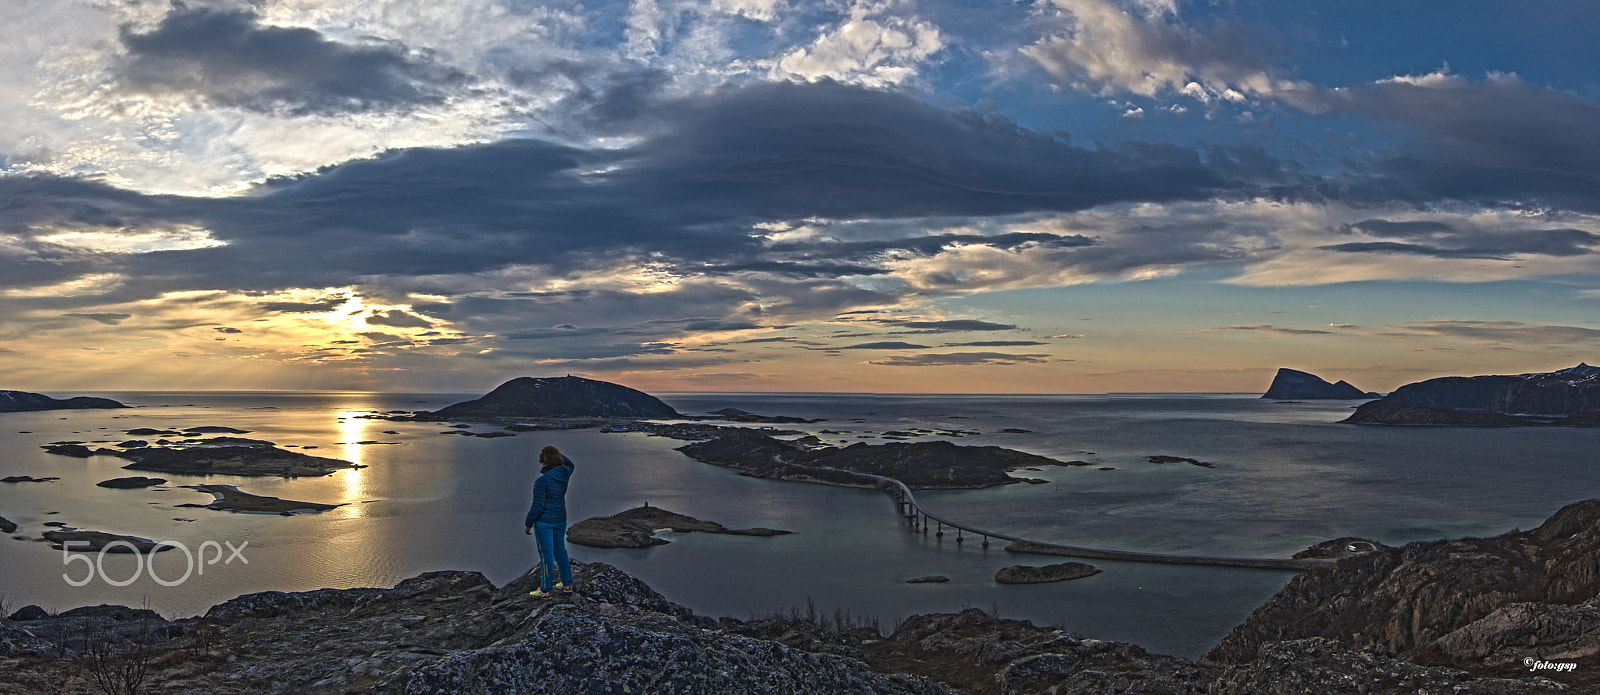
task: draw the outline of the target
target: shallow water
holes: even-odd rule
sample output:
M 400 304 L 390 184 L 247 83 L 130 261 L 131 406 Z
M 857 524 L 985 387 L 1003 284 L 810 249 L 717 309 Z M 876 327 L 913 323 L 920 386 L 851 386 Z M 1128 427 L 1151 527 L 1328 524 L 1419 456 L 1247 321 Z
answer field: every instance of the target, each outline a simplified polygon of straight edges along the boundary
M 1103 574 L 1063 584 L 997 586 L 992 572 L 1009 564 L 1055 562 L 908 532 L 882 492 L 752 479 L 690 460 L 672 449 L 683 442 L 642 435 L 571 431 L 492 439 L 442 435 L 445 425 L 350 418 L 369 411 L 431 409 L 472 396 L 464 394 L 106 393 L 138 409 L 0 414 L 0 475 L 60 476 L 59 482 L 0 485 L 0 515 L 21 525 L 18 534 L 36 539 L 47 521 L 198 546 L 207 539 L 244 546 L 242 561 L 212 564 L 173 587 L 144 576 L 121 588 L 97 578 L 81 588 L 67 584 L 85 571 L 42 543 L 0 539 L 0 592 L 13 607 L 33 603 L 59 609 L 104 602 L 151 606 L 170 616 L 193 615 L 222 600 L 251 591 L 387 585 L 435 568 L 476 570 L 503 584 L 533 563 L 534 543 L 520 531 L 539 446 L 554 443 L 578 463 L 568 500 L 572 520 L 612 513 L 644 502 L 733 527 L 765 526 L 798 532 L 774 538 L 671 534 L 672 544 L 645 550 L 571 549 L 574 559 L 613 563 L 701 614 L 745 617 L 807 606 L 877 618 L 885 628 L 908 614 L 979 607 L 1100 638 L 1134 641 L 1154 651 L 1195 658 L 1287 582 L 1286 572 L 1097 562 Z M 994 444 L 1095 466 L 1019 472 L 1050 483 L 918 494 L 939 515 L 1038 540 L 1134 550 L 1281 558 L 1320 540 L 1353 534 L 1391 543 L 1532 528 L 1564 504 L 1596 495 L 1596 429 L 1385 428 L 1338 425 L 1352 402 L 1278 404 L 1244 396 L 882 396 L 826 394 L 660 394 L 686 414 L 736 407 L 752 412 L 829 418 L 805 428 L 832 442 L 877 441 L 878 432 L 916 428 L 973 430 L 960 444 Z M 43 453 L 39 445 L 55 440 L 122 441 L 126 428 L 229 425 L 276 443 L 317 446 L 308 452 L 363 463 L 369 467 L 318 478 L 283 479 L 169 475 L 166 489 L 107 490 L 93 483 L 130 474 L 111 457 L 78 459 Z M 326 513 L 290 517 L 232 514 L 175 505 L 208 502 L 210 495 L 172 486 L 204 482 L 236 484 L 249 493 L 346 505 Z M 179 551 L 157 555 L 152 567 L 170 583 L 191 566 Z M 103 560 L 104 575 L 116 582 L 134 576 L 134 558 L 112 555 Z M 1146 462 L 1155 453 L 1212 461 L 1216 468 Z M 932 574 L 950 576 L 949 584 L 905 585 L 903 579 Z

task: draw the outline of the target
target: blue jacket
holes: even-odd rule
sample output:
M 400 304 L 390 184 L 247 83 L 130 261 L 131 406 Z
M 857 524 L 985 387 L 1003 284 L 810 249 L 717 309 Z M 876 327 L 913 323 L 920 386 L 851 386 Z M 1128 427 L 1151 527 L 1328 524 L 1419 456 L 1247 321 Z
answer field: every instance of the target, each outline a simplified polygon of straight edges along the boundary
M 531 527 L 538 523 L 566 525 L 566 517 L 565 496 L 574 466 L 572 461 L 563 454 L 563 465 L 552 469 L 540 476 L 534 486 L 532 503 L 525 522 L 525 527 Z

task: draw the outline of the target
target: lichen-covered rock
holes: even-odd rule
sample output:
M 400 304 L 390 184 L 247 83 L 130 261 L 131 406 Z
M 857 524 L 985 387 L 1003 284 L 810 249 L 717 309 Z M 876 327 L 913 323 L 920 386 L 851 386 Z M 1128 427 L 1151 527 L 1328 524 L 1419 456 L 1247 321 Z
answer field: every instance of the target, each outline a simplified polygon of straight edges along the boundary
M 1248 664 L 1227 668 L 1210 689 L 1209 695 L 1538 695 L 1569 692 L 1567 687 L 1544 678 L 1508 679 L 1481 679 L 1453 669 L 1420 666 L 1397 658 L 1393 652 L 1380 646 L 1354 649 L 1324 637 L 1264 644 L 1255 659 Z
M 1002 695 L 1141 693 L 1179 695 L 1202 695 L 1215 675 L 1213 671 L 1180 658 L 1150 654 L 1136 645 L 1079 638 L 1060 630 L 1038 627 L 1027 621 L 1003 619 L 973 608 L 957 614 L 918 615 L 905 619 L 890 638 L 868 645 L 876 668 L 924 676 L 973 693 L 998 693 Z
M 1575 606 L 1534 603 L 1516 603 L 1502 607 L 1485 617 L 1440 638 L 1436 643 L 1443 652 L 1455 659 L 1493 666 L 1522 662 L 1526 659 L 1570 661 L 1600 654 L 1600 605 Z
M 570 605 L 552 605 L 526 624 L 518 636 L 488 648 L 455 654 L 418 668 L 407 680 L 401 692 L 414 695 L 472 692 L 486 695 L 531 693 L 648 693 L 698 695 L 835 693 L 944 695 L 948 690 L 916 677 L 873 673 L 860 661 L 837 656 L 809 653 L 772 642 L 702 630 L 662 616 L 627 621 L 604 618 Z
M 1237 664 L 1252 660 L 1263 643 L 1325 636 L 1353 646 L 1382 645 L 1401 653 L 1432 646 L 1434 641 L 1512 603 L 1577 604 L 1600 595 L 1600 499 L 1569 504 L 1534 531 L 1508 533 L 1498 537 L 1412 543 L 1398 549 L 1382 549 L 1340 561 L 1335 569 L 1300 573 L 1204 656 L 1203 661 L 1214 664 Z

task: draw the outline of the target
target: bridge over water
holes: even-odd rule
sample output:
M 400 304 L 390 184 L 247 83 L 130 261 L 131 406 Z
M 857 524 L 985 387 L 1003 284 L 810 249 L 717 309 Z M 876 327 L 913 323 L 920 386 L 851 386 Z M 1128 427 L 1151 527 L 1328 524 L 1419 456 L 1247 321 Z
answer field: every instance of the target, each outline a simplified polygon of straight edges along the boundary
M 900 513 L 913 531 L 927 533 L 932 522 L 936 536 L 943 537 L 946 527 L 954 531 L 957 543 L 963 543 L 968 535 L 979 537 L 983 546 L 988 547 L 991 538 L 1009 541 L 1008 550 L 1013 552 L 1132 562 L 1303 571 L 1331 568 L 1338 562 L 1334 559 L 1303 559 L 1247 558 L 1194 555 L 1181 555 L 1079 547 L 1036 541 L 999 532 L 981 529 L 930 513 L 918 502 L 910 488 L 898 480 L 884 476 L 829 468 L 833 472 L 850 473 L 872 481 L 872 486 L 888 493 L 896 500 Z

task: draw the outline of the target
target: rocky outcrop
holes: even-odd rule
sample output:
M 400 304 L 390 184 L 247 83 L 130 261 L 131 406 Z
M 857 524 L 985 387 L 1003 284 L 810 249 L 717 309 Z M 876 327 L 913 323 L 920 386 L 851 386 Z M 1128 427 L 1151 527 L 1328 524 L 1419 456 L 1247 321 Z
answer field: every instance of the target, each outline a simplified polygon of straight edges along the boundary
M 1054 693 L 1092 694 L 1131 693 L 1155 695 L 1204 695 L 1216 672 L 1176 657 L 1152 655 L 1136 645 L 1080 638 L 1062 630 L 1039 627 L 1025 621 L 1003 619 L 976 609 L 968 609 L 960 613 L 912 616 L 903 621 L 888 638 L 866 645 L 873 665 L 879 669 L 923 676 L 974 694 L 1014 695 Z
M 567 530 L 567 539 L 574 544 L 600 548 L 641 548 L 668 544 L 667 540 L 653 536 L 657 529 L 670 529 L 675 532 L 702 532 L 706 533 L 765 537 L 789 534 L 793 532 L 766 528 L 728 529 L 717 523 L 701 520 L 655 507 L 642 506 L 607 517 L 595 517 L 578 522 Z
M 72 644 L 73 635 L 114 633 L 108 638 L 90 637 L 115 657 L 145 664 L 149 692 L 188 692 L 229 695 L 260 692 L 417 694 L 450 693 L 844 693 L 914 695 L 1110 695 L 1114 693 L 1181 695 L 1439 694 L 1494 695 L 1558 692 L 1559 686 L 1540 678 L 1497 679 L 1403 661 L 1381 647 L 1354 649 L 1327 639 L 1264 643 L 1253 658 L 1224 668 L 1148 653 L 1135 645 L 1090 639 L 977 610 L 907 617 L 887 636 L 870 622 L 792 613 L 749 621 L 698 617 L 637 579 L 605 564 L 573 563 L 576 592 L 537 599 L 527 595 L 540 582 L 537 568 L 498 589 L 477 572 L 429 572 L 387 589 L 365 588 L 248 594 L 215 606 L 202 617 L 173 621 L 119 606 L 90 607 L 51 616 L 40 610 L 17 612 L 26 621 L 0 621 L 0 658 L 0 672 L 0 692 L 97 693 L 87 674 L 96 661 L 79 658 L 91 643 Z M 93 619 L 107 629 L 81 630 L 70 621 Z
M 1311 373 L 1280 367 L 1268 389 L 1260 398 L 1281 400 L 1294 399 L 1343 399 L 1347 400 L 1377 398 L 1382 396 L 1373 392 L 1365 392 L 1342 380 L 1336 383 L 1331 383 Z
M 995 582 L 1003 584 L 1030 584 L 1055 582 L 1079 579 L 1099 574 L 1101 570 L 1085 563 L 1068 562 L 1039 567 L 1019 565 L 1005 567 L 997 571 L 994 576 Z
M 1573 692 L 1561 684 L 1544 678 L 1508 679 L 1477 679 L 1464 672 L 1446 668 L 1422 666 L 1399 659 L 1392 651 L 1380 646 L 1353 649 L 1334 640 L 1321 637 L 1265 644 L 1251 663 L 1227 668 L 1210 688 L 1209 695 L 1533 695 Z
M 16 524 L 0 516 L 0 533 L 12 533 L 18 528 Z
M 82 396 L 65 399 L 58 399 L 35 393 L 11 390 L 0 390 L 0 413 L 9 412 L 23 412 L 68 409 L 98 409 L 129 408 L 125 405 L 112 399 Z
M 1435 378 L 1402 386 L 1381 400 L 1363 405 L 1345 422 L 1359 424 L 1488 426 L 1549 425 L 1600 426 L 1600 368 L 1580 364 L 1574 367 L 1549 373 Z
M 679 451 L 698 461 L 739 469 L 743 474 L 754 477 L 855 486 L 874 486 L 878 481 L 855 474 L 863 473 L 894 478 L 914 489 L 974 489 L 1021 482 L 1027 480 L 1007 475 L 1007 471 L 1023 468 L 1067 464 L 1049 458 L 993 446 L 960 446 L 944 441 L 878 444 L 856 443 L 846 447 L 807 447 L 755 433 L 729 432 L 710 440 L 678 447 Z
M 505 382 L 481 398 L 451 405 L 437 411 L 416 415 L 438 420 L 461 419 L 597 417 L 604 418 L 681 418 L 680 414 L 660 400 L 645 393 L 617 384 L 578 377 L 567 376 L 543 378 L 522 377 Z
M 1586 500 L 1563 508 L 1538 528 L 1495 537 L 1412 543 L 1400 548 L 1385 548 L 1340 560 L 1335 570 L 1300 573 L 1281 591 L 1230 632 L 1203 658 L 1207 663 L 1232 664 L 1251 662 L 1266 643 L 1315 637 L 1335 639 L 1357 648 L 1379 645 L 1413 658 L 1436 649 L 1436 641 L 1513 604 L 1528 603 L 1567 605 L 1584 603 L 1600 596 L 1600 500 Z M 1488 639 L 1477 632 L 1454 643 L 1481 642 Z
M 1476 663 L 1491 667 L 1523 663 L 1527 660 L 1562 661 L 1590 659 L 1600 654 L 1600 604 L 1575 606 L 1537 603 L 1515 603 L 1501 607 L 1485 617 L 1440 638 L 1436 643 L 1441 651 L 1456 661 Z

